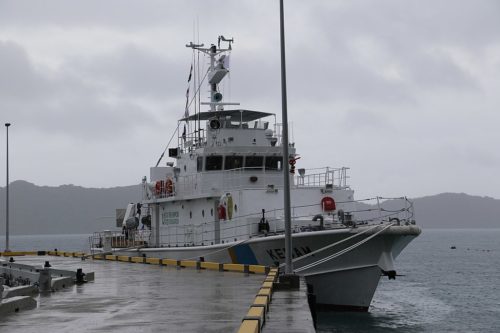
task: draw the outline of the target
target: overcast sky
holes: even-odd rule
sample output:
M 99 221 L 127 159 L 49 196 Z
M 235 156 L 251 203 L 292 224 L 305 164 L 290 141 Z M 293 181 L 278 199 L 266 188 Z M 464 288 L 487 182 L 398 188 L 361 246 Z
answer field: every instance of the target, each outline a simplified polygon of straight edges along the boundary
M 374 195 L 415 197 L 445 192 L 463 192 L 500 198 L 500 109 L 500 2 L 496 0 L 370 1 L 286 1 L 285 5 L 289 118 L 293 125 L 294 140 L 300 157 L 297 167 L 351 166 L 350 181 L 359 198 Z M 187 77 L 192 54 L 185 44 L 198 38 L 193 25 L 199 21 L 199 40 L 207 44 L 214 43 L 219 34 L 234 38 L 230 78 L 224 87 L 226 101 L 241 102 L 242 107 L 281 114 L 279 54 L 279 9 L 277 0 L 229 1 L 89 1 L 10 1 L 0 0 L 0 112 L 2 124 L 10 121 L 10 180 L 23 179 L 39 185 L 73 184 L 88 187 L 112 187 L 139 183 L 159 157 L 183 113 Z M 0 175 L 5 174 L 5 129 L 2 125 L 0 140 Z

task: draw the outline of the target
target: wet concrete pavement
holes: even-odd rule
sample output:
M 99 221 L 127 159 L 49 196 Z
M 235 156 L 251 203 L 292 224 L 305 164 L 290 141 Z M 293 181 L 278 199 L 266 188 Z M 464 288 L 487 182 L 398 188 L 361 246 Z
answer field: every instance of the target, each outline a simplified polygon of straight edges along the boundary
M 234 332 L 238 330 L 242 320 L 265 277 L 260 275 L 204 270 L 198 271 L 190 268 L 178 269 L 174 267 L 95 260 L 82 261 L 77 258 L 53 257 L 18 257 L 15 262 L 41 265 L 48 259 L 54 268 L 75 270 L 80 267 L 85 272 L 95 271 L 95 281 L 81 285 L 76 285 L 57 292 L 36 296 L 38 304 L 36 309 L 25 311 L 0 318 L 0 332 L 125 332 Z

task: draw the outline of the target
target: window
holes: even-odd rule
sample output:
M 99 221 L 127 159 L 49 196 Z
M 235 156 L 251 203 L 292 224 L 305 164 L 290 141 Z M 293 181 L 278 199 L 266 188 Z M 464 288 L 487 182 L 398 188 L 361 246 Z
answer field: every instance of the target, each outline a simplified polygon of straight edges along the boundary
M 246 156 L 245 161 L 245 168 L 260 169 L 262 169 L 264 158 L 263 156 Z
M 203 170 L 203 158 L 204 157 L 201 156 L 197 157 L 197 170 L 198 172 L 202 172 Z
M 206 161 L 205 170 L 207 171 L 222 170 L 222 168 L 223 156 L 217 155 L 213 155 L 215 156 L 208 156 L 206 157 Z
M 224 169 L 226 170 L 237 169 L 242 168 L 243 164 L 243 156 L 226 156 L 225 160 L 225 164 Z
M 280 171 L 282 168 L 283 159 L 282 156 L 266 156 L 265 161 L 265 169 L 268 170 Z

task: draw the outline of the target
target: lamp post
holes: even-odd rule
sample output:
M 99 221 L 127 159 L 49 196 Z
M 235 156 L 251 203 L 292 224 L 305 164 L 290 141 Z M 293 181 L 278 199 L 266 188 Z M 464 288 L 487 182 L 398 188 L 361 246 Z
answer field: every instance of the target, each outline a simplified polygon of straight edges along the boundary
M 288 127 L 287 106 L 286 81 L 285 49 L 284 22 L 284 17 L 283 0 L 280 0 L 280 40 L 281 62 L 281 77 L 282 99 L 282 121 L 283 125 L 282 134 L 283 158 L 284 188 L 284 200 L 285 246 L 285 274 L 293 274 L 293 268 L 291 250 L 292 252 L 291 221 L 290 194 L 290 187 L 289 180 L 290 174 L 288 161 L 289 157 Z
M 281 62 L 281 82 L 282 104 L 282 114 L 283 130 L 282 135 L 283 157 L 284 189 L 284 211 L 285 243 L 285 274 L 281 275 L 279 281 L 283 289 L 299 289 L 299 276 L 295 274 L 293 270 L 292 253 L 291 211 L 290 194 L 290 187 L 289 154 L 288 126 L 287 105 L 286 75 L 285 52 L 284 8 L 283 0 L 280 0 L 280 40 Z
M 6 244 L 4 253 L 5 252 L 10 252 L 9 245 L 9 143 L 8 139 L 9 139 L 8 131 L 9 127 L 12 124 L 8 123 L 5 123 L 6 131 L 6 139 L 7 137 L 6 146 Z

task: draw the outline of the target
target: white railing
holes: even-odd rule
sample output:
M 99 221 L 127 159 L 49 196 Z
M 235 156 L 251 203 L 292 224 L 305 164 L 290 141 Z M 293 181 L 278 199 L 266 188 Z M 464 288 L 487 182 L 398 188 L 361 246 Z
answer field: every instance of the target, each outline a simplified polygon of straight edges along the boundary
M 241 168 L 240 169 L 226 170 L 222 171 L 204 172 L 183 176 L 178 176 L 173 185 L 173 192 L 169 193 L 162 189 L 156 193 L 153 189 L 150 194 L 155 198 L 166 198 L 172 196 L 185 196 L 207 194 L 212 195 L 214 191 L 217 192 L 250 188 L 265 188 L 269 185 L 273 185 L 277 188 L 283 185 L 283 176 L 281 172 L 273 171 L 267 171 L 263 169 Z
M 227 221 L 214 221 L 196 224 L 171 225 L 167 227 L 162 227 L 159 236 L 160 243 L 154 245 L 150 230 L 131 230 L 126 233 L 119 232 L 113 232 L 111 236 L 111 248 L 123 248 L 157 246 L 175 247 L 213 245 L 217 242 L 230 242 L 243 240 L 260 235 L 258 225 L 263 213 L 259 212 L 237 217 Z M 344 227 L 354 227 L 358 225 L 366 225 L 379 224 L 383 222 L 390 222 L 396 225 L 404 225 L 415 224 L 414 217 L 413 204 L 406 197 L 392 198 L 375 197 L 361 200 L 341 202 L 337 202 L 337 211 L 332 215 L 326 216 L 322 210 L 320 204 L 305 205 L 292 207 L 292 224 L 294 228 L 294 232 L 311 231 L 311 224 L 314 230 L 318 230 L 319 223 L 312 223 L 312 218 L 319 214 L 324 215 L 325 219 L 325 228 Z M 283 208 L 265 211 L 265 217 L 269 224 L 269 234 L 281 234 L 284 229 Z M 105 232 L 96 232 L 90 238 L 91 248 L 103 248 Z M 314 207 L 312 214 L 310 209 L 304 211 L 304 207 Z M 352 205 L 352 210 L 341 209 Z
M 172 196 L 183 196 L 207 194 L 211 195 L 214 191 L 218 192 L 223 191 L 256 188 L 265 188 L 271 184 L 276 188 L 281 187 L 283 183 L 283 174 L 279 171 L 270 171 L 263 168 L 258 169 L 244 168 L 231 170 L 204 172 L 183 176 L 179 176 L 173 185 L 173 192 L 169 193 L 162 189 L 157 193 L 152 193 L 153 197 L 158 198 L 164 198 Z M 349 177 L 347 174 L 348 167 L 336 168 L 325 167 L 316 169 L 296 169 L 297 174 L 293 178 L 292 186 L 296 188 L 307 187 L 331 187 L 331 189 L 343 189 L 350 188 L 346 181 Z
M 298 175 L 295 176 L 295 183 L 294 183 L 296 187 L 324 187 L 330 184 L 334 188 L 341 189 L 348 188 L 347 181 L 348 178 L 347 171 L 350 168 L 345 167 L 339 168 L 335 168 L 325 167 L 327 168 L 309 169 L 297 169 Z M 309 174 L 312 170 L 314 173 Z

